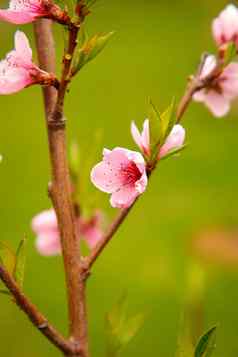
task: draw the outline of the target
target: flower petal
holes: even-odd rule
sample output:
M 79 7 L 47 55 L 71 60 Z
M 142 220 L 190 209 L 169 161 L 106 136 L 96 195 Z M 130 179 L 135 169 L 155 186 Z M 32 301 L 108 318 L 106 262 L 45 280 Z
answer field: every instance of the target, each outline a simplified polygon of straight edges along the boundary
M 224 116 L 229 112 L 230 108 L 230 103 L 229 99 L 228 99 L 216 92 L 211 90 L 211 91 L 208 92 L 205 98 L 205 103 L 206 105 L 216 117 L 220 117 Z
M 115 192 L 111 194 L 110 204 L 111 202 L 112 207 L 117 208 L 126 208 L 130 206 L 134 201 L 139 194 L 135 189 L 133 186 L 123 186 L 122 188 Z
M 39 253 L 44 256 L 53 256 L 57 255 L 61 253 L 61 247 L 59 234 L 55 233 L 56 234 L 44 235 L 38 236 L 36 242 L 36 247 Z
M 15 24 L 24 24 L 33 22 L 35 20 L 36 16 L 35 16 L 31 13 L 24 12 L 20 11 L 4 10 L 0 10 L 0 19 Z
M 143 150 L 142 140 L 141 135 L 134 121 L 132 121 L 131 126 L 131 134 L 135 142 L 140 149 Z
M 32 52 L 28 39 L 25 34 L 21 31 L 16 31 L 15 36 L 15 49 L 19 57 L 21 57 L 23 61 L 27 63 L 28 61 L 31 65 L 32 61 Z

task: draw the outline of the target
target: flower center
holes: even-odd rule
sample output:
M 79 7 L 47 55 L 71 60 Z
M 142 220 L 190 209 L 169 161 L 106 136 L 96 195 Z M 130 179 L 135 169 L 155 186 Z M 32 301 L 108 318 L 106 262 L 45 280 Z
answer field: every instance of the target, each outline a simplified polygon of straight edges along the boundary
M 123 179 L 125 185 L 132 185 L 140 179 L 142 175 L 138 168 L 134 162 L 130 161 L 127 165 L 121 168 L 121 175 Z

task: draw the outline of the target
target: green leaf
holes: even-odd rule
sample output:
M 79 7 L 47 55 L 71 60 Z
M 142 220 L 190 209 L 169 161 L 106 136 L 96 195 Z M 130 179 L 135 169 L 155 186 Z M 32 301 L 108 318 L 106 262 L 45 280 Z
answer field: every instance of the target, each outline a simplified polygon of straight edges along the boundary
M 127 345 L 137 334 L 144 324 L 145 320 L 145 314 L 141 313 L 140 313 L 128 319 L 123 327 L 123 331 L 121 331 L 121 335 L 119 337 L 122 347 L 123 346 Z
M 215 347 L 215 336 L 217 328 L 217 326 L 215 326 L 208 330 L 199 340 L 196 348 L 195 351 L 194 357 L 210 357 Z
M 25 269 L 26 253 L 26 238 L 24 238 L 20 241 L 16 254 L 16 262 L 13 273 L 13 276 L 16 281 L 21 288 L 23 286 Z
M 161 135 L 161 127 L 160 114 L 156 107 L 152 101 L 153 100 L 149 99 L 149 112 L 148 117 L 149 121 L 150 137 L 150 142 L 151 156 L 153 157 L 157 156 L 159 148 L 158 147 Z
M 3 264 L 12 275 L 16 261 L 16 259 L 15 252 L 5 243 L 4 242 L 0 242 L 0 250 L 1 264 Z
M 115 334 L 122 329 L 126 321 L 126 317 L 128 301 L 127 295 L 128 294 L 124 293 L 113 307 L 106 317 L 108 322 L 110 326 L 109 325 L 110 328 Z
M 161 114 L 161 135 L 162 139 L 160 143 L 161 146 L 163 144 L 173 128 L 176 122 L 175 104 L 175 100 L 174 98 L 171 102 L 171 103 L 167 109 Z
M 100 54 L 107 44 L 114 33 L 115 32 L 110 32 L 106 34 L 97 34 L 92 37 L 86 41 L 83 45 L 76 53 L 73 64 L 72 70 L 72 74 L 74 75 L 85 65 L 89 62 L 93 60 L 96 56 Z
M 145 319 L 145 314 L 137 314 L 128 318 L 127 311 L 127 296 L 124 294 L 120 299 L 117 304 L 115 304 L 111 311 L 106 315 L 106 322 L 107 344 L 107 352 L 108 356 L 112 357 L 116 357 L 121 351 L 131 340 L 138 332 L 144 323 Z
M 226 50 L 225 48 L 223 67 L 226 67 L 235 57 L 237 53 L 236 48 L 236 46 L 234 42 L 229 42 L 227 45 Z

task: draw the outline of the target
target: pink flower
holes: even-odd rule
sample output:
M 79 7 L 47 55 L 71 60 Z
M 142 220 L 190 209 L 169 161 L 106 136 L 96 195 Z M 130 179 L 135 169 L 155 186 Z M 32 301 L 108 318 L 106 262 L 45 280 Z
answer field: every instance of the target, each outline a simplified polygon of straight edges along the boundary
M 144 121 L 142 133 L 140 133 L 137 127 L 134 122 L 132 122 L 131 127 L 131 133 L 133 138 L 135 142 L 144 154 L 148 156 L 150 155 L 150 139 L 149 120 L 147 119 Z
M 203 102 L 211 111 L 216 117 L 221 117 L 227 114 L 230 108 L 231 101 L 238 97 L 238 63 L 230 63 L 217 77 L 213 79 L 209 85 L 205 88 L 197 92 L 193 95 L 193 99 L 198 102 Z M 207 58 L 203 69 L 201 75 L 201 79 L 204 79 L 209 73 L 209 67 L 211 72 L 215 68 L 216 64 L 216 60 L 214 56 L 210 55 Z
M 38 18 L 43 18 L 41 17 L 50 18 L 64 24 L 69 21 L 67 14 L 63 11 L 55 4 L 50 0 L 10 0 L 9 8 L 4 10 L 0 10 L 0 19 L 11 23 L 18 24 L 23 24 L 30 23 L 34 21 Z
M 111 151 L 106 149 L 103 152 L 103 161 L 96 165 L 92 170 L 91 175 L 91 179 L 94 185 L 99 189 L 104 192 L 111 194 L 110 202 L 112 207 L 125 208 L 130 206 L 138 196 L 145 191 L 147 184 L 146 164 L 143 157 L 140 153 L 117 147 Z
M 178 149 L 184 144 L 185 138 L 186 133 L 184 128 L 180 125 L 178 124 L 176 125 L 175 125 L 167 138 L 164 144 L 161 148 L 160 150 L 158 159 L 160 159 L 165 156 L 171 151 L 177 149 Z
M 216 42 L 219 46 L 227 43 L 231 41 L 235 41 L 234 42 L 238 48 L 238 8 L 231 4 L 227 6 L 213 22 L 212 27 L 213 35 Z
M 37 236 L 36 247 L 40 254 L 46 256 L 58 255 L 61 251 L 60 236 L 59 234 L 57 220 L 55 212 L 52 208 L 51 210 L 44 211 L 39 214 L 33 218 L 32 223 L 32 229 Z
M 37 83 L 42 84 L 46 84 L 50 85 L 54 83 L 56 79 L 53 75 L 43 71 L 36 66 L 32 61 L 32 51 L 29 45 L 28 39 L 23 32 L 17 31 L 15 34 L 15 49 L 8 53 L 5 59 L 0 62 L 0 94 L 9 94 L 17 92 L 30 85 L 36 84 Z
M 103 217 L 100 211 L 96 211 L 94 215 L 88 220 L 82 217 L 79 218 L 79 230 L 80 236 L 84 237 L 90 249 L 93 249 L 102 238 L 102 235 L 101 224 L 103 220 Z
M 34 217 L 32 221 L 32 229 L 37 236 L 36 243 L 36 247 L 40 254 L 46 256 L 51 256 L 60 254 L 61 252 L 60 233 L 58 227 L 57 218 L 54 209 L 50 209 L 45 211 L 44 211 Z M 80 216 L 78 220 L 78 232 L 79 236 L 85 240 L 88 245 L 90 249 L 93 249 L 97 243 L 101 240 L 102 236 L 101 223 L 102 225 L 102 214 L 97 211 L 90 219 L 86 219 Z

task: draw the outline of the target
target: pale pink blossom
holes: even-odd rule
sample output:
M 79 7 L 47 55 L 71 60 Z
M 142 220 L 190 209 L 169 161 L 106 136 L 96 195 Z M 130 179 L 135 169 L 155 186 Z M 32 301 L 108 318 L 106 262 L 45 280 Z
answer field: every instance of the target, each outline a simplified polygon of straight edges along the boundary
M 60 254 L 61 252 L 60 233 L 58 227 L 57 218 L 54 209 L 51 209 L 44 211 L 34 217 L 32 221 L 32 231 L 37 235 L 36 242 L 36 247 L 38 251 L 41 255 L 48 256 L 52 256 Z M 78 218 L 77 223 L 78 233 L 79 237 L 85 240 L 90 249 L 93 249 L 97 243 L 101 240 L 102 236 L 102 231 L 101 227 L 102 223 L 102 215 L 100 212 L 96 211 L 94 215 L 88 219 L 81 217 Z
M 68 22 L 68 17 L 66 13 L 50 0 L 10 0 L 9 7 L 8 9 L 0 9 L 0 19 L 11 23 L 18 24 L 23 24 L 30 23 L 38 19 L 43 17 L 52 19 L 64 24 Z
M 148 156 L 150 155 L 150 136 L 149 121 L 150 120 L 146 119 L 143 124 L 143 129 L 141 133 L 139 131 L 137 127 L 133 121 L 131 124 L 131 133 L 133 138 L 135 142 L 144 154 Z
M 226 7 L 212 23 L 212 29 L 214 38 L 217 44 L 220 46 L 229 42 L 233 41 L 236 45 L 238 48 L 238 9 L 235 5 L 231 4 L 227 6 Z
M 79 233 L 85 240 L 90 249 L 93 249 L 102 238 L 102 231 L 101 227 L 103 219 L 103 215 L 100 211 L 96 211 L 94 215 L 90 218 L 88 220 L 82 217 L 80 217 L 78 223 Z
M 182 147 L 184 143 L 186 134 L 185 129 L 179 124 L 178 124 L 174 126 L 170 133 L 165 142 L 161 148 L 159 152 L 159 156 L 158 158 L 160 159 L 165 156 L 170 152 L 173 150 L 178 149 Z
M 46 256 L 56 255 L 60 254 L 61 250 L 60 238 L 57 221 L 57 218 L 54 210 L 50 209 L 42 212 L 33 218 L 32 223 L 32 229 L 37 236 L 36 243 L 36 247 L 40 254 Z
M 147 186 L 147 182 L 146 165 L 143 157 L 140 153 L 118 147 L 112 150 L 103 149 L 103 161 L 96 165 L 92 170 L 91 175 L 91 179 L 94 185 L 99 189 L 104 192 L 111 194 L 110 202 L 112 207 L 125 208 L 130 206 L 138 196 L 144 192 Z
M 38 68 L 32 61 L 32 52 L 27 38 L 23 32 L 17 31 L 15 34 L 15 49 L 8 53 L 5 59 L 0 62 L 0 94 L 11 94 L 19 91 L 26 87 L 37 83 L 42 84 L 53 84 L 55 80 L 54 75 L 48 73 Z
M 230 63 L 222 72 L 211 81 L 207 87 L 197 92 L 193 95 L 193 99 L 198 102 L 203 102 L 210 110 L 216 117 L 221 117 L 227 114 L 230 109 L 231 102 L 238 97 L 238 63 Z M 209 67 L 211 73 L 216 65 L 216 61 L 214 56 L 208 56 L 204 65 L 201 75 L 201 79 L 204 79 L 209 73 Z

